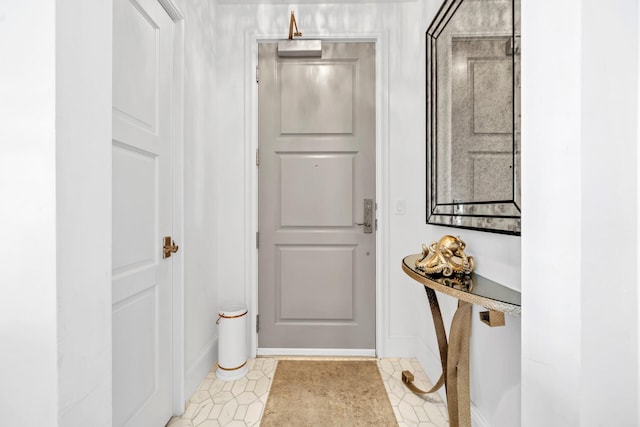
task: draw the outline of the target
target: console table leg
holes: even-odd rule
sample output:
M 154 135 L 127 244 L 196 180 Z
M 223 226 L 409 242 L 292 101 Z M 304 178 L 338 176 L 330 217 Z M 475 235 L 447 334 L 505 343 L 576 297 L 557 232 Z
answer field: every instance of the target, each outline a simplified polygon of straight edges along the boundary
M 436 293 L 432 288 L 425 287 L 425 289 L 429 303 L 437 339 L 443 371 L 443 375 L 446 375 L 448 352 L 448 347 L 446 334 L 443 320 Z
M 412 384 L 413 376 L 409 371 L 402 372 L 402 380 L 409 389 L 417 394 L 427 394 L 437 391 L 444 384 L 446 388 L 446 393 L 450 427 L 471 427 L 470 401 L 469 364 L 469 343 L 471 323 L 472 304 L 458 300 L 458 308 L 452 320 L 449 343 L 447 340 L 445 328 L 436 294 L 432 289 L 425 287 L 430 306 L 439 348 L 443 373 L 435 385 L 429 391 L 423 391 Z
M 470 303 L 459 301 L 457 310 L 452 321 L 450 332 L 449 347 L 446 378 L 446 388 L 448 408 L 451 427 L 471 427 L 470 400 L 469 367 L 469 355 L 472 305 Z
M 439 390 L 442 386 L 446 384 L 447 362 L 448 356 L 448 346 L 446 333 L 436 293 L 433 289 L 426 287 L 425 288 L 430 307 L 435 331 L 439 348 L 442 369 L 442 373 L 438 381 L 434 384 L 432 388 L 426 391 L 417 387 L 412 383 L 414 378 L 412 374 L 408 371 L 402 371 L 402 381 L 414 394 L 429 394 Z

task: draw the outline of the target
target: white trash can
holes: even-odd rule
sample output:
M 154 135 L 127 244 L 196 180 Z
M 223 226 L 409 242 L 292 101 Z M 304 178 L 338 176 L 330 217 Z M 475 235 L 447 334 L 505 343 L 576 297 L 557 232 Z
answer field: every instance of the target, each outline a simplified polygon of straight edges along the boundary
M 216 377 L 221 380 L 226 381 L 232 381 L 240 379 L 246 375 L 248 371 L 247 361 L 246 338 L 246 324 L 248 311 L 245 305 L 234 305 L 220 308 L 217 324 L 219 325 L 218 336 L 219 336 L 218 347 L 218 368 L 216 371 Z

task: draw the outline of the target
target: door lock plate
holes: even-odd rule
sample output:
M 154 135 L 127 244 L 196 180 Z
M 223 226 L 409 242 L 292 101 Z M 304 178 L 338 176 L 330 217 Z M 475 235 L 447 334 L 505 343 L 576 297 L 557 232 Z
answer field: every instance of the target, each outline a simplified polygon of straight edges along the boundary
M 373 199 L 363 199 L 363 223 L 356 223 L 356 225 L 363 225 L 363 232 L 370 235 L 373 231 Z

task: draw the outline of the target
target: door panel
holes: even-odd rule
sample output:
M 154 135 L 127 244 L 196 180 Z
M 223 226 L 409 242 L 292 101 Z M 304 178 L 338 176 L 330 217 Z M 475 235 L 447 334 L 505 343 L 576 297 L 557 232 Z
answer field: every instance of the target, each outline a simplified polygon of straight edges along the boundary
M 156 196 L 157 158 L 152 153 L 141 153 L 114 140 L 112 154 L 113 184 L 114 192 L 112 201 L 114 205 L 128 208 L 113 210 L 113 221 L 119 228 L 113 237 L 113 271 L 116 275 L 145 265 L 149 266 L 154 264 L 157 247 L 155 234 L 157 229 L 155 215 L 157 203 Z
M 155 327 L 157 315 L 157 296 L 155 283 L 150 283 L 143 291 L 113 306 L 113 335 L 118 338 L 114 340 L 113 349 L 113 365 L 118 367 L 117 375 L 114 375 L 114 387 L 113 403 L 117 416 L 114 420 L 114 425 L 123 425 L 153 396 L 157 386 L 157 372 L 159 367 L 156 363 L 155 356 L 158 350 L 158 345 Z
M 298 246 L 290 245 L 277 246 L 277 278 L 276 285 L 280 303 L 278 319 L 283 320 L 316 319 L 349 321 L 353 319 L 353 253 L 355 248 L 352 246 L 320 245 Z M 318 265 L 333 266 L 329 269 L 317 269 Z
M 352 214 L 353 198 L 353 172 L 354 155 L 350 153 L 298 154 L 283 154 L 279 156 L 281 176 L 280 182 L 281 206 L 281 227 L 301 226 L 322 227 L 336 226 L 351 227 L 353 218 Z
M 148 8 L 153 6 L 150 1 L 132 2 L 120 0 L 114 0 L 114 23 L 118 28 L 114 28 L 113 36 L 114 50 L 113 65 L 114 71 L 119 73 L 118 84 L 113 86 L 113 103 L 114 111 L 123 115 L 130 121 L 152 132 L 156 130 L 157 120 L 156 113 L 158 89 L 159 84 L 156 69 L 158 64 L 159 54 L 158 35 L 159 23 L 149 15 L 155 13 Z M 130 95 L 136 92 L 136 96 Z
M 290 348 L 375 349 L 375 233 L 365 234 L 357 223 L 363 222 L 363 198 L 375 199 L 375 43 L 323 43 L 322 58 L 277 58 L 276 44 L 259 44 L 259 142 L 260 154 L 259 177 L 259 278 L 260 348 Z
M 346 62 L 328 61 L 318 63 L 279 62 L 278 67 L 280 92 L 281 126 L 281 134 L 327 134 L 331 133 L 344 134 L 352 134 L 353 88 L 355 61 Z
M 164 426 L 172 414 L 172 396 L 173 392 L 171 328 L 172 260 L 162 258 L 162 237 L 171 235 L 172 223 L 172 101 L 174 24 L 156 0 L 114 0 L 113 67 L 112 219 L 112 310 L 113 426 Z

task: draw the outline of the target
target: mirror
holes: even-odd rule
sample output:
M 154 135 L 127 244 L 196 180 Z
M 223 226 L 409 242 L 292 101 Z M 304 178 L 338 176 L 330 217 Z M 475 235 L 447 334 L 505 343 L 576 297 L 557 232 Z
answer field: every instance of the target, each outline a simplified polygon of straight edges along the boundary
M 520 0 L 445 0 L 427 31 L 427 223 L 516 235 L 520 234 Z

